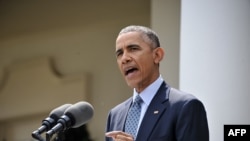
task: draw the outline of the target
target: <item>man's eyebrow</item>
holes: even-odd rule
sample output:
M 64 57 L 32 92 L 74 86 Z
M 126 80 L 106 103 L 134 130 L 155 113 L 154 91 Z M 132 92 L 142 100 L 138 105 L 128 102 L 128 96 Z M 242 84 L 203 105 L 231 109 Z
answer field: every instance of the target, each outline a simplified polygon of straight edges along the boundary
M 128 49 L 135 47 L 139 47 L 139 45 L 135 44 L 131 44 L 125 47 Z M 116 50 L 115 53 L 117 55 L 122 52 L 124 51 L 122 50 L 124 49 L 120 48 Z
M 116 56 L 117 55 L 121 52 L 122 52 L 122 49 L 120 48 L 119 50 L 118 48 L 115 52 Z
M 137 47 L 139 47 L 139 45 L 135 44 L 131 44 L 129 45 L 125 48 Z

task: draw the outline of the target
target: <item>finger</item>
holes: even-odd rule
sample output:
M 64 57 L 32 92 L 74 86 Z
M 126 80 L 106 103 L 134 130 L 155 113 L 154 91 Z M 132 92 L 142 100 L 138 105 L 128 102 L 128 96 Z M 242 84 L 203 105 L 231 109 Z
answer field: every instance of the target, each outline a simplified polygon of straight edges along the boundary
M 120 131 L 110 131 L 112 132 L 108 132 L 104 134 L 108 137 L 112 137 L 114 140 L 118 141 L 116 140 L 124 140 L 133 141 L 133 136 L 124 132 Z
M 125 133 L 123 132 L 117 132 L 117 134 L 115 134 L 112 136 L 113 140 L 118 141 L 124 140 L 127 141 L 133 141 L 133 136 Z
M 114 138 L 120 140 L 133 141 L 133 136 L 129 135 L 125 134 L 127 135 L 123 135 L 119 134 Z
M 114 136 L 118 134 L 122 134 L 122 131 L 113 131 L 105 133 L 106 136 Z

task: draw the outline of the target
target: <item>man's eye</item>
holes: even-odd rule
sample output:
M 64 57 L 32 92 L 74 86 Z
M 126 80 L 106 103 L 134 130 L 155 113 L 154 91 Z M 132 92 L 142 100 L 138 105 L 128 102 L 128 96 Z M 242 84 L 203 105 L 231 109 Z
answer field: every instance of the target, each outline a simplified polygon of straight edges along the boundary
M 133 51 L 139 49 L 135 47 L 134 47 L 130 49 Z
M 122 52 L 116 52 L 116 57 L 117 57 L 121 56 Z

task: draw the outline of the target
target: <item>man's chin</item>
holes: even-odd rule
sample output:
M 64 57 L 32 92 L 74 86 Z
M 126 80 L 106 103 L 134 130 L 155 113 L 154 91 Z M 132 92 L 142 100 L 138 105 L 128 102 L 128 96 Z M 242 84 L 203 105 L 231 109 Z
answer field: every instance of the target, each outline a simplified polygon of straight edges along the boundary
M 130 88 L 134 89 L 135 87 L 135 89 L 140 91 L 141 88 L 142 90 L 141 85 L 138 84 L 140 83 L 133 81 L 134 82 L 128 81 L 127 80 L 127 84 Z
M 131 88 L 137 88 L 138 87 L 138 83 L 129 81 L 126 81 L 128 86 Z

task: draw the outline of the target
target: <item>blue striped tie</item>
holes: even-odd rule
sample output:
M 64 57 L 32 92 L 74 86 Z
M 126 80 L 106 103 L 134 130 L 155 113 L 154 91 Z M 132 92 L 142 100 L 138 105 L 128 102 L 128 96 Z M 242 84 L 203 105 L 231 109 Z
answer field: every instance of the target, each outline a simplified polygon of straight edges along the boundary
M 137 95 L 133 103 L 128 112 L 126 121 L 125 126 L 125 132 L 130 134 L 133 135 L 134 139 L 136 139 L 137 130 L 140 116 L 141 110 L 141 104 L 143 101 L 139 95 Z

